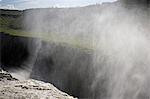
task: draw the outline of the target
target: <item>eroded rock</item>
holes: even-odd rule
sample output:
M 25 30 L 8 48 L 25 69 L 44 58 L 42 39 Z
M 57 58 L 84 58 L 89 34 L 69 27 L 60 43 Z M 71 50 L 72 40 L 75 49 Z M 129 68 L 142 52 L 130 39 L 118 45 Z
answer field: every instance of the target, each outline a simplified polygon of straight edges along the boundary
M 23 81 L 20 81 L 15 78 L 12 77 L 9 73 L 2 71 L 0 73 L 0 99 L 74 99 L 73 97 L 68 95 L 68 94 L 62 92 L 52 85 L 48 83 L 46 83 L 39 81 L 31 79 Z

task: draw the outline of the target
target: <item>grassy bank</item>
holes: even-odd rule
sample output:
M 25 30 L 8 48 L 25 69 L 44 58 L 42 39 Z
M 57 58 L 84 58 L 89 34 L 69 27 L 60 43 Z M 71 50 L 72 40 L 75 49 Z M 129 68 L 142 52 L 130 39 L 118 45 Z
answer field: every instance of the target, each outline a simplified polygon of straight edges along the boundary
M 67 44 L 73 47 L 75 47 L 83 49 L 90 50 L 94 48 L 94 47 L 91 42 L 92 42 L 92 40 L 88 38 L 75 37 L 71 35 L 69 36 L 65 34 L 55 33 L 49 33 L 34 31 L 25 30 L 22 23 L 23 23 L 23 16 L 24 18 L 23 12 L 19 11 L 15 10 L 17 11 L 5 10 L 1 10 L 0 13 L 1 11 L 0 20 L 0 32 L 2 32 L 6 33 L 10 35 L 18 36 L 29 37 L 38 38 L 45 41 L 50 42 L 65 44 Z
M 0 32 L 3 32 L 10 35 L 18 36 L 29 37 L 38 38 L 45 41 L 50 42 L 58 43 L 59 45 L 59 43 L 63 44 L 67 44 L 73 47 L 76 47 L 82 49 L 91 50 L 95 47 L 91 44 L 91 41 L 90 40 L 86 40 L 86 41 L 76 37 L 77 38 L 71 38 L 67 36 L 56 34 L 58 33 L 46 33 L 32 32 L 20 30 L 18 30 L 7 28 L 0 28 Z

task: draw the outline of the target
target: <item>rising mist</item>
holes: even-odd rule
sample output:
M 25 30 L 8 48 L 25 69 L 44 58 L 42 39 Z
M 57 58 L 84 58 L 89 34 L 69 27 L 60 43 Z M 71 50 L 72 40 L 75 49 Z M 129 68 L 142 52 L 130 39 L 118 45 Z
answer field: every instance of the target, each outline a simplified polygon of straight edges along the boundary
M 150 65 L 150 33 L 150 25 L 149 16 L 150 12 L 148 2 L 150 1 L 134 0 L 134 2 L 126 1 L 119 1 L 112 3 L 107 3 L 100 5 L 93 5 L 85 7 L 77 8 L 53 8 L 28 10 L 24 11 L 25 15 L 24 24 L 24 28 L 34 34 L 29 34 L 40 38 L 35 44 L 36 46 L 33 51 L 32 46 L 28 46 L 29 53 L 35 53 L 30 56 L 28 60 L 25 61 L 28 66 L 25 70 L 26 70 L 29 77 L 51 83 L 60 89 L 72 95 L 82 98 L 105 99 L 150 99 L 150 88 L 149 90 L 150 82 Z M 46 39 L 49 43 L 47 43 L 42 39 Z

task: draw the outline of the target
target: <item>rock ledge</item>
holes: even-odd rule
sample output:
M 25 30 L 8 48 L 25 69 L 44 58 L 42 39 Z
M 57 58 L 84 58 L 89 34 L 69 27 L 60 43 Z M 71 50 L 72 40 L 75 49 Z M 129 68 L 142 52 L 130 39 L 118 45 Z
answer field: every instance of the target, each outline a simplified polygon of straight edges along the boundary
M 20 81 L 15 78 L 12 77 L 9 73 L 2 71 L 0 73 L 0 99 L 76 99 L 78 98 L 73 98 L 73 97 L 68 95 L 68 94 L 62 92 L 55 87 L 49 83 L 44 83 L 44 82 L 31 79 L 24 81 Z

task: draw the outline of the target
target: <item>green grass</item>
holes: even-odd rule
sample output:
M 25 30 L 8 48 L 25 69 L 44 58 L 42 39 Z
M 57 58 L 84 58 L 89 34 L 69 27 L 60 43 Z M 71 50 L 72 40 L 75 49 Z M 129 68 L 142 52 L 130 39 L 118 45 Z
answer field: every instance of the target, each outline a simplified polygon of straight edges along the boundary
M 44 33 L 32 32 L 20 30 L 17 30 L 8 28 L 4 27 L 6 28 L 0 28 L 0 32 L 3 32 L 11 35 L 18 36 L 29 37 L 38 38 L 47 42 L 52 42 L 56 43 L 67 44 L 73 47 L 79 48 L 82 49 L 91 50 L 95 47 L 91 44 L 91 40 L 84 40 L 80 38 L 71 38 L 67 36 L 62 35 L 55 33 Z
M 8 17 L 0 16 L 0 32 L 3 32 L 11 35 L 18 36 L 28 37 L 39 38 L 42 40 L 49 42 L 59 43 L 63 44 L 67 44 L 73 47 L 79 48 L 82 49 L 90 50 L 94 48 L 95 47 L 91 44 L 91 40 L 89 39 L 85 39 L 77 37 L 70 38 L 69 36 L 65 35 L 61 35 L 58 33 L 46 33 L 26 31 L 24 30 L 20 27 L 18 27 L 22 25 L 20 25 L 21 23 L 21 18 L 19 17 L 16 18 L 12 17 Z

